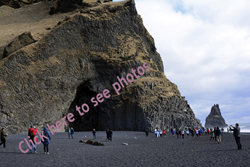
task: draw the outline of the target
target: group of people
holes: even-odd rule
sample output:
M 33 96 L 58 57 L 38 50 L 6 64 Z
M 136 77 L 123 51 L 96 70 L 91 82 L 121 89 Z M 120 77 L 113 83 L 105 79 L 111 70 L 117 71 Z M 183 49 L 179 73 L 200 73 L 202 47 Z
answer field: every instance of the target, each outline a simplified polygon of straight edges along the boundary
M 32 125 L 31 125 L 28 131 L 29 148 L 29 150 L 31 154 L 33 149 L 35 154 L 37 153 L 37 140 L 36 135 L 37 137 L 37 131 L 38 131 L 36 127 Z M 49 154 L 49 146 L 51 138 L 50 132 L 48 131 L 47 127 L 44 127 L 42 132 L 43 136 L 45 136 L 41 142 L 43 143 L 44 147 L 44 154 Z M 2 128 L 0 133 L 1 135 L 1 140 L 0 147 L 3 143 L 4 148 L 6 148 L 6 138 L 8 134 L 6 133 L 5 132 L 5 128 Z M 112 137 L 113 133 L 111 129 L 107 129 L 106 134 L 107 136 L 106 140 L 111 141 L 112 141 Z M 68 137 L 70 140 L 70 136 L 73 140 L 74 138 L 74 131 L 73 127 L 69 128 L 68 129 Z M 96 131 L 94 128 L 92 132 L 93 134 L 93 139 L 96 139 Z
M 218 143 L 221 143 L 222 129 L 221 131 L 219 127 L 214 127 L 212 130 L 212 128 L 207 130 L 207 132 L 208 136 L 210 132 L 210 140 L 213 140 Z
M 112 141 L 112 137 L 113 133 L 111 129 L 107 129 L 106 132 L 106 140 L 104 141 Z M 96 133 L 97 133 L 95 129 L 93 129 L 92 132 L 93 136 L 93 140 L 96 139 Z
M 32 148 L 34 149 L 34 153 L 37 153 L 36 148 L 37 137 L 36 139 L 35 137 L 37 132 L 38 131 L 36 127 L 32 125 L 31 126 L 28 131 L 28 136 L 30 143 L 30 153 L 32 153 Z M 51 137 L 50 133 L 47 128 L 48 127 L 44 127 L 43 130 L 42 134 L 44 135 L 43 140 L 40 141 L 43 143 L 44 147 L 44 154 L 49 154 L 49 147 L 48 147 L 50 143 Z
M 71 128 L 68 128 L 68 139 L 70 139 L 70 135 L 73 140 L 74 138 L 73 134 L 74 136 L 74 130 L 72 126 Z
M 177 128 L 175 132 L 174 129 L 175 128 L 171 128 L 171 133 L 174 138 L 174 136 L 176 132 L 177 140 L 179 138 L 183 138 L 183 140 L 186 132 L 187 137 L 188 139 L 189 135 L 190 133 L 193 137 L 193 130 L 186 128 L 187 129 L 181 128 L 180 130 L 178 129 Z
M 197 138 L 200 138 L 201 135 L 204 131 L 206 136 L 210 134 L 210 140 L 216 140 L 214 141 L 220 144 L 222 141 L 221 139 L 222 133 L 224 129 L 222 127 L 221 129 L 218 127 L 214 127 L 213 129 L 211 128 L 212 129 L 206 128 L 208 129 L 201 128 L 197 128 L 193 130 L 194 129 L 188 128 L 187 127 L 184 131 L 184 128 L 181 128 L 179 131 L 178 127 L 175 132 L 174 128 L 171 128 L 171 133 L 174 138 L 176 132 L 177 139 L 179 138 L 183 138 L 183 140 L 186 132 L 187 138 L 188 138 L 190 133 L 193 138 L 195 132 Z M 240 141 L 241 134 L 240 136 L 240 130 L 238 122 L 237 124 L 236 122 L 235 127 L 231 125 L 229 127 L 229 131 L 233 131 L 233 135 L 235 138 L 236 143 L 239 150 L 243 149 Z M 156 137 L 160 137 L 161 136 L 160 131 L 159 132 L 157 126 L 155 129 L 155 135 Z M 148 137 L 148 130 L 146 130 L 146 137 Z
M 164 129 L 163 131 L 158 129 L 158 127 L 156 127 L 155 130 L 155 135 L 158 139 L 158 137 L 163 137 L 161 136 L 166 134 L 166 132 Z M 148 135 L 148 131 L 146 128 L 146 138 Z
M 188 138 L 190 133 L 193 138 L 195 132 L 197 139 L 201 135 L 203 131 L 204 131 L 206 135 L 210 135 L 210 140 L 214 140 L 218 143 L 221 143 L 222 129 L 221 131 L 219 127 L 215 127 L 212 129 L 207 129 L 197 128 L 193 130 L 190 128 L 186 128 L 184 131 L 184 128 L 180 129 L 176 129 L 176 133 L 174 129 L 175 128 L 171 128 L 171 133 L 174 138 L 175 132 L 177 136 L 177 140 L 179 138 L 184 138 L 185 132 Z M 37 131 L 36 127 L 32 125 L 31 126 L 28 131 L 28 135 L 30 147 L 30 153 L 32 153 L 32 149 L 34 149 L 34 153 L 37 153 L 36 148 L 36 146 L 37 138 L 35 138 Z M 241 135 L 240 134 L 240 130 L 238 122 L 237 124 L 236 122 L 235 127 L 231 125 L 229 127 L 229 131 L 233 131 L 233 136 L 235 137 L 236 145 L 237 143 L 237 148 L 241 151 L 242 147 L 240 140 Z M 51 136 L 46 126 L 45 128 L 44 126 L 42 134 L 45 136 L 41 142 L 43 143 L 44 147 L 44 154 L 49 154 L 49 146 L 51 138 Z M 1 140 L 0 147 L 3 143 L 4 148 L 6 148 L 6 138 L 8 134 L 5 132 L 5 128 L 2 128 L 0 133 L 1 135 Z M 105 141 L 108 140 L 108 141 L 112 141 L 112 137 L 113 133 L 111 129 L 107 129 L 106 133 L 107 137 Z M 156 127 L 155 130 L 155 135 L 157 138 L 162 136 L 162 134 L 165 134 L 165 130 L 161 131 Z M 73 137 L 74 131 L 73 127 L 72 127 L 68 129 L 68 137 L 70 140 L 70 135 L 73 140 L 75 138 Z M 96 131 L 94 128 L 92 132 L 93 134 L 93 139 L 96 139 Z M 146 129 L 146 137 L 148 137 L 148 129 Z

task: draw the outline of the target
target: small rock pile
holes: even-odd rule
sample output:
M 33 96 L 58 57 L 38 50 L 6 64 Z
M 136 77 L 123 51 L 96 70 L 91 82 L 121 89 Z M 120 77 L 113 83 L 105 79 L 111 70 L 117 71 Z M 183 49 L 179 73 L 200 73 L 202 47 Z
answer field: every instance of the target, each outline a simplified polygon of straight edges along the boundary
M 97 146 L 105 146 L 105 144 L 97 141 L 87 140 L 88 141 L 80 140 L 79 142 L 87 144 L 89 144 Z

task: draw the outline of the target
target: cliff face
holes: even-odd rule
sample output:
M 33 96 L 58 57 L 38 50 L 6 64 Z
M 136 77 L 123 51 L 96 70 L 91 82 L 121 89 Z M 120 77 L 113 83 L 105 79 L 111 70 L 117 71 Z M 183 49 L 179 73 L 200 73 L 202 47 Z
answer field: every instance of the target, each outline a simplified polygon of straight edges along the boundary
M 224 119 L 221 114 L 220 109 L 218 104 L 217 104 L 213 106 L 212 106 L 210 114 L 206 117 L 205 127 L 209 128 L 213 128 L 219 126 L 221 128 L 229 126 L 226 124 Z
M 185 126 L 200 127 L 201 123 L 195 116 L 187 101 L 181 95 L 176 85 L 171 82 L 165 77 L 161 57 L 156 51 L 153 39 L 143 25 L 141 17 L 136 12 L 134 0 L 104 3 L 97 6 L 83 9 L 73 17 L 61 22 L 47 34 L 39 40 L 12 53 L 0 61 L 0 126 L 6 126 L 8 133 L 26 133 L 30 123 L 41 127 L 48 123 L 53 125 L 68 113 L 73 113 L 75 121 L 69 124 L 77 130 L 90 130 L 94 128 L 98 130 L 104 130 L 109 127 L 115 130 L 139 130 L 152 129 L 156 126 L 162 129 L 169 129 L 173 127 L 181 127 Z M 117 76 L 126 79 L 127 74 L 132 74 L 131 69 L 136 69 L 145 63 L 150 67 L 150 71 L 146 72 L 141 76 L 136 72 L 139 77 L 121 89 L 118 96 L 111 84 L 118 82 Z M 109 90 L 111 96 L 95 107 L 89 99 L 96 97 L 98 93 L 102 93 L 105 89 Z M 76 106 L 80 106 L 85 103 L 89 106 L 89 112 L 82 116 L 76 111 Z

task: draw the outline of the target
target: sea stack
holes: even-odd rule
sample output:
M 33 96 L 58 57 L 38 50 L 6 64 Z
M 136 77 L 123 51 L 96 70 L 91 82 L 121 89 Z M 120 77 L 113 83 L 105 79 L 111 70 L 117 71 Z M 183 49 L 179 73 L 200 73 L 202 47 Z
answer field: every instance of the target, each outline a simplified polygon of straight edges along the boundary
M 216 104 L 213 105 L 215 106 L 212 106 L 210 114 L 206 117 L 205 127 L 208 128 L 212 128 L 217 127 L 217 126 L 221 128 L 229 126 L 225 123 L 225 121 L 223 117 L 222 118 L 221 112 L 219 106 L 219 104 L 214 105 Z
M 86 5 L 86 3 L 72 4 L 76 8 L 71 8 L 69 13 L 55 9 L 51 14 L 51 6 L 65 1 L 44 1 L 22 7 L 17 10 L 6 6 L 0 7 L 8 12 L 8 19 L 0 17 L 0 23 L 3 27 L 0 34 L 5 35 L 0 44 L 4 44 L 0 48 L 6 48 L 10 41 L 21 34 L 16 33 L 25 28 L 26 21 L 21 19 L 28 19 L 29 24 L 24 31 L 29 32 L 35 40 L 4 56 L 0 61 L 0 127 L 6 127 L 6 131 L 12 134 L 26 133 L 28 127 L 32 124 L 40 128 L 49 125 L 57 125 L 63 132 L 67 127 L 61 127 L 60 121 L 66 120 L 67 126 L 74 127 L 75 131 L 100 130 L 105 130 L 109 129 L 116 130 L 143 131 L 147 129 L 152 130 L 156 127 L 167 130 L 171 128 L 190 127 L 201 127 L 200 119 L 198 120 L 184 96 L 182 96 L 176 85 L 166 78 L 161 57 L 156 50 L 154 40 L 143 24 L 141 16 L 137 13 L 134 0 L 129 0 L 117 2 L 105 1 L 90 2 L 95 5 Z M 10 30 L 16 26 L 8 26 L 12 18 L 18 26 L 23 25 L 18 29 Z M 118 95 L 112 85 L 118 82 L 121 87 Z M 89 111 L 79 115 L 78 107 Z M 97 101 L 99 98 L 98 105 L 94 105 L 93 101 Z M 65 119 L 72 112 L 73 117 Z M 7 32 L 13 32 L 13 35 L 8 35 Z M 66 1 L 70 3 L 76 1 Z M 135 78 L 133 82 L 131 76 Z M 18 20 L 14 20 L 18 16 Z

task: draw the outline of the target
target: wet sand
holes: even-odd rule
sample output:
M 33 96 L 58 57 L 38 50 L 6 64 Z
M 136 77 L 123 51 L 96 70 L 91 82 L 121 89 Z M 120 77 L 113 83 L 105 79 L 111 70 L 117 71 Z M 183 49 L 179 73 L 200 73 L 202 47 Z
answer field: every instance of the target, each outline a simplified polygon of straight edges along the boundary
M 89 166 L 100 167 L 113 166 L 118 167 L 129 166 L 133 167 L 138 166 L 148 167 L 157 166 L 172 166 L 176 167 L 185 166 L 183 167 L 204 166 L 210 167 L 213 166 L 228 167 L 232 166 L 243 167 L 250 166 L 250 134 L 247 133 L 242 135 L 241 140 L 243 148 L 242 150 L 238 150 L 232 133 L 223 133 L 221 144 L 216 144 L 214 141 L 210 141 L 210 135 L 202 135 L 201 138 L 191 137 L 183 139 L 177 139 L 175 135 L 174 139 L 170 133 L 160 138 L 155 138 L 154 133 L 149 133 L 149 137 L 147 139 L 144 132 L 113 131 L 113 141 L 109 142 L 105 141 L 106 133 L 97 131 L 97 137 L 96 141 L 103 142 L 106 146 L 96 146 L 80 143 L 79 140 L 85 140 L 92 139 L 92 132 L 76 132 L 74 136 L 76 139 L 68 139 L 67 133 L 56 133 L 52 138 L 49 148 L 50 155 L 44 155 L 42 143 L 37 148 L 38 154 L 24 154 L 20 151 L 18 146 L 20 141 L 24 140 L 27 134 L 19 135 L 11 135 L 7 137 L 6 148 L 0 147 L 0 167 L 27 166 L 35 166 L 39 167 L 46 166 Z M 128 143 L 128 145 L 123 145 L 123 143 Z

